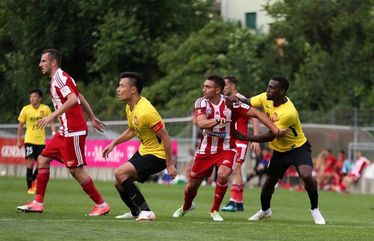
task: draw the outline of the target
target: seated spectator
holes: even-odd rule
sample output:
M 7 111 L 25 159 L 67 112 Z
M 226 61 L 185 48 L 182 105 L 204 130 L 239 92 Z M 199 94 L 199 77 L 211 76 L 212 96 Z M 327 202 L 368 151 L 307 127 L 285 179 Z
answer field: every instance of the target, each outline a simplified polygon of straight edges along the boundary
M 329 190 L 332 185 L 334 181 L 335 180 L 339 180 L 339 175 L 336 167 L 337 163 L 337 159 L 335 157 L 332 153 L 331 149 L 327 149 L 327 155 L 324 160 L 324 165 L 325 167 L 323 172 L 318 178 L 317 176 L 317 181 L 320 186 L 321 190 Z
M 360 152 L 358 152 L 357 155 L 357 159 L 352 169 L 347 176 L 344 177 L 341 185 L 340 186 L 340 191 L 349 192 L 351 185 L 358 182 L 365 168 L 371 162 Z
M 253 178 L 257 176 L 258 176 L 258 182 L 257 186 L 261 186 L 262 180 L 262 178 L 266 173 L 267 168 L 270 162 L 270 160 L 272 156 L 272 150 L 268 148 L 261 148 L 262 151 L 261 151 L 260 155 L 256 155 L 256 163 L 254 168 L 250 171 L 249 175 L 246 180 L 248 182 Z

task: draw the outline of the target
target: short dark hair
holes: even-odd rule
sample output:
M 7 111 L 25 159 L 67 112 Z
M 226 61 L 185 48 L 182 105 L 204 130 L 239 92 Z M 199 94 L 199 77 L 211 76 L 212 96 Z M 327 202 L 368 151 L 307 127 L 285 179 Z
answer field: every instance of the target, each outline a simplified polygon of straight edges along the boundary
M 43 91 L 42 90 L 37 88 L 38 89 L 34 89 L 29 92 L 29 94 L 35 93 L 39 95 L 40 99 L 43 95 Z
M 222 93 L 225 86 L 225 82 L 223 78 L 221 76 L 217 75 L 210 75 L 205 79 L 213 81 L 220 89 L 221 87 L 221 91 Z
M 51 58 L 57 61 L 57 65 L 60 67 L 62 62 L 62 58 L 61 55 L 58 50 L 54 49 L 47 49 L 42 52 L 42 54 L 48 53 Z
M 225 81 L 227 78 L 228 81 L 236 86 L 237 86 L 238 82 L 237 78 L 234 76 L 225 76 L 224 79 Z
M 286 93 L 289 87 L 289 82 L 287 78 L 286 77 L 276 76 L 272 78 L 271 79 L 275 81 L 276 81 L 280 84 L 281 88 L 285 90 Z
M 141 94 L 143 87 L 143 81 L 142 77 L 139 73 L 133 72 L 124 72 L 120 74 L 120 78 L 128 78 L 130 80 L 130 84 L 133 86 L 135 86 L 138 92 L 138 94 Z

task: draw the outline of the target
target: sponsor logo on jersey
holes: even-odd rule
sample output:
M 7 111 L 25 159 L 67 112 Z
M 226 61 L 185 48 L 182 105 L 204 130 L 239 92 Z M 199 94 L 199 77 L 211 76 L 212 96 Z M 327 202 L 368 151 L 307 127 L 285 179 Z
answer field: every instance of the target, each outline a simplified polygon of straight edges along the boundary
M 207 130 L 205 130 L 205 133 L 209 136 L 222 138 L 226 137 L 226 132 L 222 132 Z

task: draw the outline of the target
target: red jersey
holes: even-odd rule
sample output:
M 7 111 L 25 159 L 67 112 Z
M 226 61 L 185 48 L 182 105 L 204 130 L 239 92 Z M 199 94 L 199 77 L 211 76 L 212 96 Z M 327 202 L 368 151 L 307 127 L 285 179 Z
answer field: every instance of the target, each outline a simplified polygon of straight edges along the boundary
M 208 99 L 202 98 L 197 99 L 195 103 L 195 115 L 205 115 L 207 119 L 211 119 L 224 118 L 229 121 L 224 124 L 219 124 L 211 128 L 203 130 L 200 142 L 198 147 L 197 154 L 214 154 L 222 151 L 236 149 L 235 141 L 232 137 L 232 132 L 235 127 L 235 122 L 248 111 L 251 107 L 248 105 L 243 103 L 235 104 L 234 105 L 232 110 L 227 108 L 224 96 L 222 94 L 221 99 L 217 105 L 211 103 Z
M 68 137 L 73 136 L 85 135 L 87 132 L 87 126 L 83 111 L 79 99 L 78 99 L 78 103 L 67 111 L 59 116 L 58 115 L 58 119 L 60 124 L 59 133 L 64 136 Z M 52 78 L 50 85 L 50 94 L 55 110 L 59 109 L 67 100 L 67 96 L 72 93 L 75 93 L 77 97 L 79 97 L 79 92 L 76 86 L 76 84 L 72 77 L 71 77 L 65 72 L 59 68 L 56 72 Z
M 335 157 L 331 154 L 329 154 L 325 159 L 325 166 L 326 164 L 325 172 L 330 173 L 335 171 L 335 166 L 337 161 Z
M 243 116 L 239 118 L 235 124 L 235 129 L 242 133 L 242 134 L 247 135 L 248 135 L 248 125 L 249 119 L 247 117 Z M 249 142 L 248 141 L 236 140 L 237 145 L 238 144 L 241 144 L 248 145 Z M 246 97 L 238 93 L 235 95 L 241 98 L 245 98 Z

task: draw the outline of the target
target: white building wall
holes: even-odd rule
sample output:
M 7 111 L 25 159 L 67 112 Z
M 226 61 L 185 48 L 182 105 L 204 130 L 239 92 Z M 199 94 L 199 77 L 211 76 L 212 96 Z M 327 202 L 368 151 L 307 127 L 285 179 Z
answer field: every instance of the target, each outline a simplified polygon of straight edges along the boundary
M 272 21 L 272 19 L 266 12 L 263 7 L 267 2 L 267 0 L 221 0 L 221 14 L 223 19 L 227 21 L 231 21 L 236 22 L 241 21 L 242 26 L 246 26 L 246 18 L 245 20 L 246 13 L 252 12 L 256 12 L 257 17 L 256 22 L 256 28 L 258 33 L 267 33 L 269 30 L 269 25 Z

